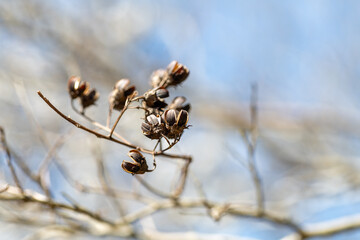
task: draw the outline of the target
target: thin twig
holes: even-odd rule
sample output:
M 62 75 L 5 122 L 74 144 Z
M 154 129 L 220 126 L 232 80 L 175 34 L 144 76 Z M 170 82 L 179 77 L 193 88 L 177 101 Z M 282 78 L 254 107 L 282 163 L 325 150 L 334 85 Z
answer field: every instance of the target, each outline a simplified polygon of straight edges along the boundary
M 255 152 L 258 134 L 258 118 L 257 95 L 257 85 L 253 83 L 252 88 L 251 94 L 250 115 L 251 115 L 250 120 L 250 139 L 246 137 L 248 148 L 248 163 L 250 172 L 255 186 L 256 196 L 256 201 L 258 208 L 259 214 L 262 214 L 265 208 L 265 204 L 263 188 L 258 170 L 256 165 Z
M 11 154 L 6 142 L 5 133 L 4 129 L 0 125 L 0 140 L 2 147 L 6 154 L 6 162 L 9 168 L 13 179 L 16 185 L 20 190 L 23 195 L 24 193 L 24 191 L 22 186 L 17 175 L 14 167 L 12 163 L 12 159 Z
M 80 192 L 85 193 L 96 194 L 103 195 L 104 193 L 103 189 L 99 187 L 92 186 L 83 184 L 78 181 L 74 179 L 73 179 L 71 175 L 63 164 L 55 160 L 54 163 L 60 173 L 69 184 L 75 189 Z M 130 192 L 113 188 L 111 188 L 111 190 L 115 195 L 116 198 L 122 198 L 126 199 L 137 200 L 144 203 L 150 203 L 154 201 L 154 199 L 132 192 Z
M 153 187 L 149 184 L 141 177 L 137 175 L 135 175 L 135 178 L 148 190 L 152 193 L 162 198 L 173 198 L 173 195 L 171 194 L 166 193 L 159 190 Z
M 137 148 L 137 146 L 130 144 L 124 142 L 113 138 L 109 138 L 109 136 L 104 135 L 86 127 L 82 125 L 76 121 L 69 117 L 65 115 L 56 108 L 40 91 L 37 91 L 38 95 L 58 114 L 63 118 L 78 128 L 79 128 L 96 136 L 99 138 L 107 139 L 109 140 L 128 147 L 133 148 Z M 146 150 L 144 148 L 143 152 L 150 152 L 152 151 Z
M 106 127 L 109 128 L 110 127 L 110 123 L 112 114 L 112 107 L 110 106 L 108 110 L 107 120 L 106 123 Z
M 43 189 L 48 198 L 52 198 L 52 195 L 50 190 L 45 181 L 45 175 L 52 160 L 61 146 L 65 143 L 65 141 L 70 133 L 70 129 L 68 132 L 58 137 L 54 144 L 53 145 L 49 150 L 47 154 L 41 164 L 38 171 L 37 177 L 37 181 L 42 189 Z
M 28 117 L 35 128 L 36 132 L 36 136 L 38 136 L 40 141 L 46 149 L 50 149 L 50 144 L 43 129 L 38 122 L 33 113 L 32 106 L 32 104 L 31 104 L 23 81 L 15 81 L 14 84 L 15 89 L 18 96 L 19 101 L 21 104 L 27 116 Z
M 124 106 L 121 112 L 115 122 L 110 132 L 109 137 L 110 138 L 112 138 L 112 136 L 117 125 L 123 115 L 127 109 L 129 105 L 132 101 L 131 100 L 131 96 L 127 98 Z
M 187 179 L 190 163 L 191 165 L 192 160 L 191 156 L 190 158 L 186 159 L 187 160 L 184 165 L 181 171 L 181 173 L 177 188 L 175 190 L 173 193 L 174 198 L 178 198 L 182 193 L 184 191 L 185 185 Z
M 125 212 L 122 206 L 115 193 L 110 186 L 110 182 L 109 175 L 105 168 L 104 164 L 104 160 L 102 156 L 100 146 L 99 146 L 94 150 L 94 154 L 96 159 L 98 173 L 98 177 L 103 190 L 104 191 L 106 195 L 110 197 L 110 200 L 120 215 L 121 217 L 125 216 Z
M 71 102 L 71 106 L 74 111 L 79 115 L 83 117 L 84 119 L 88 121 L 93 125 L 98 128 L 107 132 L 110 133 L 111 129 L 107 126 L 105 126 L 94 120 L 84 113 L 83 113 L 77 109 L 74 105 L 73 100 Z M 122 141 L 126 143 L 130 144 L 126 139 L 119 134 L 115 132 L 112 134 L 114 135 Z
M 49 209 L 61 209 L 68 210 L 85 215 L 97 221 L 108 224 L 109 225 L 113 225 L 113 222 L 112 222 L 93 212 L 83 207 L 70 205 L 54 201 L 51 201 L 45 196 L 28 190 L 24 191 L 23 190 L 24 194 L 18 194 L 18 190 L 12 187 L 8 187 L 10 188 L 5 192 L 0 195 L 0 199 L 2 200 L 13 201 L 20 201 L 38 203 L 51 208 Z
M 33 173 L 32 172 L 30 168 L 25 164 L 25 160 L 17 154 L 9 147 L 9 151 L 11 152 L 11 156 L 12 156 L 14 161 L 19 167 L 25 175 L 29 177 L 29 178 L 35 182 L 39 181 L 38 180 L 38 175 Z

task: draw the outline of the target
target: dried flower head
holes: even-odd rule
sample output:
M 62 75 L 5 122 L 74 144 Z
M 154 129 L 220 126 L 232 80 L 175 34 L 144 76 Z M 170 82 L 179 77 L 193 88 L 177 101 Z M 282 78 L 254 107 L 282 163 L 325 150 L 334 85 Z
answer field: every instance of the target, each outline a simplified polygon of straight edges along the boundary
M 169 138 L 172 139 L 180 138 L 182 134 L 184 129 L 188 128 L 187 123 L 189 118 L 188 113 L 187 111 L 183 110 L 179 111 L 172 109 L 168 110 L 166 110 L 162 116 L 163 119 L 165 123 L 165 128 L 168 130 L 165 135 Z
M 152 115 L 147 116 L 145 120 L 146 121 L 142 123 L 141 128 L 145 136 L 151 139 L 160 139 L 165 133 L 166 135 L 166 129 L 163 122 L 162 121 L 161 117 L 157 115 L 151 114 Z
M 127 97 L 129 97 L 136 89 L 134 85 L 130 86 L 130 80 L 126 79 L 120 79 L 116 84 L 114 88 L 111 92 L 109 96 L 109 103 L 111 108 L 113 109 L 120 110 L 124 107 Z
M 76 76 L 73 76 L 69 78 L 68 83 L 68 91 L 72 99 L 74 99 L 82 95 L 85 91 L 85 90 L 89 88 L 89 84 L 87 82 L 83 81 L 81 81 L 80 77 Z
M 85 91 L 81 96 L 81 103 L 83 110 L 88 107 L 95 104 L 95 103 L 99 97 L 99 94 L 95 88 L 94 90 L 94 88 L 90 90 L 88 87 Z
M 172 61 L 167 67 L 167 72 L 169 75 L 168 85 L 177 85 L 185 81 L 189 74 L 189 72 L 188 68 L 181 64 L 176 61 Z
M 166 98 L 170 95 L 169 94 L 168 90 L 162 87 L 160 88 L 156 88 L 149 91 L 144 94 L 144 98 L 146 106 L 147 107 L 152 108 L 156 108 L 161 109 L 166 107 L 167 105 L 167 103 L 165 103 L 164 98 Z
M 144 174 L 144 173 L 149 171 L 148 168 L 145 157 L 137 150 L 133 149 L 128 152 L 128 156 L 131 158 L 132 162 L 126 161 L 125 160 L 122 162 L 122 166 L 123 170 L 133 175 L 136 174 Z

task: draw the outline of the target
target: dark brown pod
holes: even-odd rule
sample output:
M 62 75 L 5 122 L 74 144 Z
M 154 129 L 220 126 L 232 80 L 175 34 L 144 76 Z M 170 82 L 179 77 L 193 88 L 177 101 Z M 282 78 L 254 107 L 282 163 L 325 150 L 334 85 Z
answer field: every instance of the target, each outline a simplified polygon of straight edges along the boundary
M 165 98 L 169 97 L 169 91 L 167 89 L 163 88 L 160 88 L 155 91 L 157 98 Z
M 189 118 L 188 113 L 187 111 L 183 110 L 181 110 L 178 115 L 177 120 L 177 124 L 179 127 L 183 127 L 186 126 L 187 123 Z
M 123 170 L 133 175 L 138 173 L 140 170 L 140 164 L 133 163 L 125 161 L 123 161 L 121 167 L 122 165 Z
M 87 82 L 81 81 L 80 77 L 77 76 L 73 76 L 69 78 L 68 83 L 68 91 L 72 99 L 74 99 L 80 96 L 84 93 L 85 90 L 89 88 L 89 84 Z
M 184 110 L 178 111 L 174 109 L 169 109 L 171 110 L 166 110 L 162 116 L 162 119 L 163 117 L 165 123 L 165 127 L 167 131 L 165 132 L 165 136 L 171 139 L 176 139 L 180 137 L 185 129 L 188 128 L 187 123 L 189 118 L 188 113 L 188 112 Z
M 177 115 L 177 111 L 173 109 L 172 109 L 165 111 L 164 116 L 165 116 L 164 120 L 165 119 L 166 126 L 170 126 L 170 127 L 174 125 L 176 122 Z
M 169 94 L 168 90 L 162 87 L 161 88 L 155 89 L 153 89 L 149 91 L 144 94 L 144 98 L 146 106 L 147 107 L 152 108 L 156 108 L 161 109 L 166 107 L 167 105 L 163 99 L 169 96 Z
M 166 129 L 163 123 L 162 122 L 161 117 L 152 114 L 148 116 L 147 116 L 144 123 L 142 123 L 141 128 L 145 136 L 151 139 L 160 139 L 165 133 L 166 135 Z
M 189 72 L 188 68 L 181 64 L 176 61 L 172 61 L 167 67 L 167 73 L 169 74 L 170 80 L 168 83 L 168 85 L 177 85 L 181 83 L 186 80 L 186 79 L 189 75 L 190 72 Z
M 130 157 L 133 162 L 129 162 L 124 160 L 122 163 L 122 166 L 123 170 L 133 175 L 136 174 L 143 174 L 146 172 L 153 171 L 148 169 L 148 165 L 147 165 L 145 157 L 137 150 L 135 149 L 128 151 L 128 156 Z
M 95 103 L 99 97 L 99 93 L 95 90 L 97 89 L 92 89 L 84 92 L 81 97 L 81 104 L 83 108 L 84 109 L 90 106 L 95 104 Z
M 136 162 L 140 164 L 142 164 L 145 160 L 144 156 L 137 150 L 130 150 L 128 154 L 128 156 Z

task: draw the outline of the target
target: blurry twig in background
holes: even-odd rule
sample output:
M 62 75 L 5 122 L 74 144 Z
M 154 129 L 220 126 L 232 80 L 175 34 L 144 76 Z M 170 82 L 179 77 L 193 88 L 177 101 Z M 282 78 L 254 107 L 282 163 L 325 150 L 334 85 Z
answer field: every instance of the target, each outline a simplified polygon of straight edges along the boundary
M 263 187 L 261 181 L 258 169 L 256 165 L 255 154 L 256 146 L 258 135 L 258 105 L 257 107 L 258 101 L 258 88 L 256 83 L 252 84 L 251 93 L 250 116 L 250 133 L 246 134 L 246 138 L 248 147 L 248 153 L 249 169 L 251 173 L 255 187 L 256 194 L 256 198 L 259 214 L 260 215 L 262 214 L 265 208 L 265 203 Z
M 240 132 L 247 147 L 248 155 L 248 163 L 247 165 L 250 172 L 255 189 L 257 207 L 260 215 L 264 212 L 265 208 L 265 203 L 264 192 L 256 162 L 255 153 L 257 143 L 258 135 L 258 88 L 256 83 L 254 83 L 251 88 L 250 114 L 250 126 L 248 131 L 240 129 Z
M 22 195 L 24 194 L 24 190 L 21 184 L 14 167 L 12 161 L 12 159 L 11 154 L 6 142 L 5 133 L 4 129 L 0 125 L 0 140 L 1 146 L 3 150 L 5 153 L 6 162 L 9 168 L 13 179 L 16 185 L 20 191 Z
M 98 178 L 102 188 L 104 192 L 110 199 L 109 199 L 120 215 L 121 217 L 125 217 L 125 212 L 121 203 L 119 199 L 117 199 L 116 194 L 112 189 L 113 185 L 108 172 L 105 167 L 104 162 L 104 160 L 100 146 L 94 146 L 93 153 L 96 159 L 98 174 Z

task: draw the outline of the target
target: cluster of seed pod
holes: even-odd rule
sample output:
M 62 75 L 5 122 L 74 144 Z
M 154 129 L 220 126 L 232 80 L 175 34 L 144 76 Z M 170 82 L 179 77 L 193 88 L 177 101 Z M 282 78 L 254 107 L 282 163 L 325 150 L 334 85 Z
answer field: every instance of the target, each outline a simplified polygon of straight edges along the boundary
M 178 141 L 182 135 L 183 131 L 188 128 L 188 124 L 190 104 L 186 104 L 186 97 L 177 97 L 169 104 L 164 100 L 170 96 L 168 88 L 172 86 L 176 86 L 185 81 L 189 74 L 188 68 L 174 60 L 168 65 L 166 69 L 160 69 L 155 71 L 151 76 L 151 88 L 136 100 L 142 100 L 142 107 L 145 111 L 145 116 L 144 121 L 141 126 L 142 131 L 145 136 L 151 139 L 158 139 L 165 138 L 170 145 L 169 139 L 174 139 L 174 144 Z M 84 113 L 84 109 L 95 104 L 99 97 L 99 93 L 94 89 L 90 89 L 90 83 L 83 81 L 78 77 L 72 76 L 68 81 L 68 90 L 71 100 L 79 98 L 82 108 L 82 114 Z M 113 89 L 110 93 L 108 99 L 110 108 L 109 115 L 110 117 L 112 110 L 116 110 L 120 111 L 125 108 L 127 100 L 131 98 L 130 103 L 133 98 L 137 94 L 135 86 L 131 84 L 129 79 L 122 79 L 117 81 Z M 141 174 L 152 171 L 148 169 L 148 166 L 144 157 L 138 150 L 131 150 L 128 154 L 133 161 L 123 161 L 122 166 L 123 170 L 132 174 Z
M 187 110 L 181 109 L 180 111 L 175 109 L 168 109 L 160 115 L 151 114 L 146 117 L 145 122 L 143 122 L 141 128 L 145 136 L 151 139 L 159 139 L 162 137 L 170 139 L 179 139 L 182 134 L 184 129 L 188 128 L 187 123 L 189 118 Z
M 171 86 L 175 86 L 185 81 L 189 74 L 189 69 L 175 60 L 168 65 L 166 69 L 160 69 L 155 71 L 151 76 L 151 86 L 154 87 L 144 94 L 144 99 L 143 106 L 148 110 L 141 128 L 145 136 L 151 139 L 158 139 L 162 138 L 179 140 L 184 130 L 188 127 L 187 124 L 189 117 L 190 104 L 185 104 L 187 98 L 183 97 L 176 97 L 169 105 L 165 102 L 165 98 L 169 97 L 169 91 L 166 89 Z
M 75 98 L 80 98 L 80 102 L 82 107 L 82 112 L 84 112 L 85 108 L 95 104 L 99 97 L 99 93 L 94 88 L 90 89 L 90 85 L 87 81 L 83 81 L 79 78 L 81 77 L 73 76 L 69 78 L 68 83 L 68 91 L 72 100 L 77 99 Z

